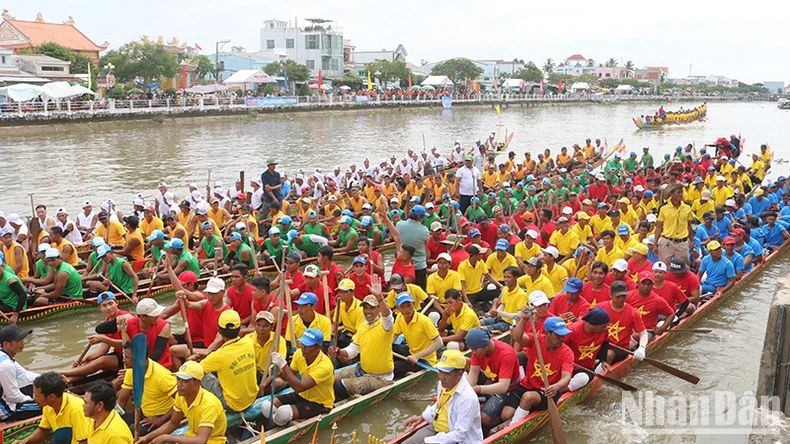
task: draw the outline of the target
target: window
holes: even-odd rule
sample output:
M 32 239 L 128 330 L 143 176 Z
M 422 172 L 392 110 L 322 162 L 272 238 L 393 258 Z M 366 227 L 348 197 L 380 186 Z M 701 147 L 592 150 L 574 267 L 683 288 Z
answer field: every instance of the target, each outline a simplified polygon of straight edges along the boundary
M 275 40 L 271 39 L 266 41 L 266 45 L 267 49 L 274 49 L 275 47 Z
M 286 39 L 286 49 L 292 49 L 295 47 L 294 40 L 295 39 Z
M 319 49 L 319 36 L 317 35 L 306 35 L 305 38 L 305 49 L 308 50 L 312 50 Z
M 315 68 L 315 61 L 313 60 L 306 60 L 306 64 L 305 62 L 306 67 L 310 70 L 314 70 Z
M 41 69 L 41 71 L 48 71 L 53 72 L 55 71 L 60 72 L 64 71 L 64 68 L 59 66 L 42 66 Z
M 339 64 L 338 59 L 333 58 L 331 62 L 331 69 L 335 71 L 337 71 L 339 68 Z
M 606 73 L 606 77 L 609 78 L 611 77 L 611 74 L 610 73 Z
M 323 57 L 322 60 L 322 69 L 326 71 L 327 70 L 329 70 L 330 66 L 330 58 L 326 57 Z
M 322 49 L 332 49 L 332 36 L 330 35 L 323 35 L 321 36 L 322 44 Z

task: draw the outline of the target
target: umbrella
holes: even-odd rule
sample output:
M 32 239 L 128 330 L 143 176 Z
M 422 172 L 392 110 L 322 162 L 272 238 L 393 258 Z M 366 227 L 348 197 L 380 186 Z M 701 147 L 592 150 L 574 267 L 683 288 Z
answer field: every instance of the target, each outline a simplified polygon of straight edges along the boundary
M 332 86 L 326 84 L 322 84 L 321 86 L 321 90 L 328 91 L 332 91 Z
M 430 85 L 425 85 L 421 87 L 422 90 L 427 91 L 435 91 L 435 87 L 434 87 Z
M 411 89 L 413 90 L 411 91 L 420 91 L 422 88 L 418 85 L 413 85 Z
M 310 83 L 309 88 L 315 90 L 319 88 L 320 87 L 316 84 L 311 84 Z
M 125 91 L 126 94 L 139 94 L 144 93 L 144 91 L 138 88 L 132 88 L 130 89 Z

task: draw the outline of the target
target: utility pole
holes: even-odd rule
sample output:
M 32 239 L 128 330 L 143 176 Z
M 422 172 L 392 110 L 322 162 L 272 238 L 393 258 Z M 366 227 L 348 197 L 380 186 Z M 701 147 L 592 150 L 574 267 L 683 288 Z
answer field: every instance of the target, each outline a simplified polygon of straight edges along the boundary
M 231 41 L 228 38 L 227 40 L 223 40 L 216 42 L 215 59 L 215 80 L 218 84 L 219 80 L 219 62 L 218 57 L 219 59 L 220 44 L 223 46 Z

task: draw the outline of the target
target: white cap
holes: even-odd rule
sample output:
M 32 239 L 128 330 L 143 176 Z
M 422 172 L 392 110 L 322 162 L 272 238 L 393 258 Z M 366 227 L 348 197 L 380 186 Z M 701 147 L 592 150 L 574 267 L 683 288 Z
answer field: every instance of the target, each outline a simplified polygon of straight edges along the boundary
M 45 254 L 45 258 L 56 258 L 60 257 L 60 251 L 56 248 L 50 248 L 46 250 Z
M 634 191 L 639 192 L 640 192 L 644 191 L 644 187 L 641 185 L 637 185 L 634 187 Z
M 213 183 L 213 187 L 216 188 L 222 188 L 223 186 L 221 181 L 216 181 Z
M 164 195 L 164 200 L 169 203 L 172 202 L 173 202 L 174 198 L 175 197 L 173 193 L 169 191 L 167 191 Z
M 144 206 L 145 203 L 144 202 L 142 199 L 136 199 L 133 201 L 133 205 L 136 206 Z
M 430 231 L 434 231 L 443 229 L 442 223 L 441 222 L 437 220 L 432 222 L 430 227 Z
M 617 259 L 613 264 L 611 268 L 619 271 L 624 272 L 628 270 L 628 262 L 624 259 Z
M 701 194 L 701 199 L 704 199 L 709 200 L 711 197 L 711 191 L 706 189 L 707 190 L 703 190 Z
M 392 198 L 391 198 L 389 202 L 392 203 L 399 203 L 399 202 L 398 198 L 394 197 Z
M 605 176 L 601 173 L 597 173 L 595 176 L 595 180 L 605 180 Z
M 657 219 L 656 215 L 651 213 L 646 216 L 646 221 L 650 223 L 653 223 L 657 221 Z
M 330 195 L 328 199 L 331 201 L 335 201 L 337 200 L 337 196 L 334 195 Z
M 56 212 L 56 215 L 61 213 L 64 214 L 68 215 L 68 213 L 66 209 L 64 208 L 58 208 Z
M 725 203 L 725 206 L 736 206 L 736 203 L 734 199 L 727 199 Z
M 557 248 L 553 246 L 550 246 L 542 250 L 543 252 L 552 255 L 555 259 L 559 257 L 559 252 Z
M 366 209 L 371 210 L 372 208 L 372 207 L 369 203 L 365 203 L 364 205 L 363 203 L 362 209 Z
M 251 180 L 251 183 L 254 183 L 260 185 L 262 184 L 261 179 L 256 177 Z
M 40 243 L 38 247 L 38 252 L 45 252 L 45 254 L 48 249 L 52 248 L 50 244 L 46 243 Z
M 526 234 L 534 239 L 538 239 L 539 235 L 537 231 L 533 230 L 528 230 Z
M 452 257 L 447 253 L 442 253 L 437 256 L 437 262 L 439 259 L 443 259 L 451 263 L 452 263 Z
M 12 213 L 8 215 L 7 220 L 8 223 L 19 224 L 23 223 L 20 217 L 17 213 Z
M 435 206 L 433 202 L 427 202 L 424 206 L 425 209 L 434 208 L 435 208 Z
M 549 304 L 550 302 L 546 294 L 543 291 L 537 290 L 530 293 L 529 298 L 529 303 L 533 306 L 537 307 L 542 305 Z
M 724 176 L 720 175 L 718 176 L 717 177 L 717 182 L 720 181 L 726 181 L 726 178 Z
M 202 199 L 202 196 L 200 192 L 201 191 L 195 190 L 190 193 L 193 199 L 197 200 Z
M 157 303 L 154 299 L 150 298 L 144 298 L 138 302 L 136 309 L 136 313 L 141 316 L 145 316 L 158 317 L 165 309 L 165 307 Z
M 660 261 L 657 261 L 657 262 L 653 264 L 652 269 L 654 271 L 660 270 L 661 271 L 667 272 L 667 265 Z
M 83 208 L 85 208 L 89 206 L 92 206 L 92 203 L 88 200 L 87 200 L 83 202 L 82 207 Z
M 308 197 L 304 197 L 300 200 L 302 200 L 302 202 L 307 203 L 311 203 L 311 199 Z M 364 207 L 364 205 L 363 204 L 363 209 Z M 365 205 L 369 205 L 367 204 L 365 204 Z
M 213 293 L 211 294 L 218 293 L 225 289 L 225 282 L 221 279 L 217 278 L 213 278 L 208 281 L 206 288 L 205 287 L 204 293 Z
M 571 207 L 567 206 L 565 206 L 562 210 L 562 214 L 570 215 L 573 214 L 573 210 Z
M 189 183 L 188 186 L 190 188 L 195 188 L 197 189 L 198 187 L 196 183 Z
M 168 186 L 166 182 L 160 182 L 158 186 L 159 187 L 165 187 L 167 188 Z
M 503 183 L 502 184 L 502 188 L 506 188 L 510 187 L 510 183 L 509 182 L 505 182 Z
M 650 235 L 643 241 L 644 243 L 650 245 L 654 245 L 655 243 L 655 237 L 654 235 Z

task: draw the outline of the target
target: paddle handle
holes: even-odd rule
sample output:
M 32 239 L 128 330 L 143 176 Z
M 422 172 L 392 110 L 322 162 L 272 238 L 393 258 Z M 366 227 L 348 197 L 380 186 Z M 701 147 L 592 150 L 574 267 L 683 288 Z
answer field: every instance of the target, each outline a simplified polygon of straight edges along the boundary
M 134 440 L 136 441 L 139 439 L 140 435 L 141 409 L 139 408 L 135 408 L 134 431 Z
M 193 343 L 190 330 L 189 324 L 183 299 L 178 298 L 179 309 L 180 313 L 185 326 L 185 330 L 184 335 L 187 342 L 188 348 L 191 356 L 194 352 Z
M 80 365 L 82 362 L 87 353 L 91 347 L 91 345 L 92 344 L 88 343 L 78 358 L 76 362 L 77 362 L 77 365 Z
M 130 302 L 136 305 L 131 297 L 109 280 L 109 277 L 107 278 L 111 288 L 118 292 Z
M 149 285 L 148 289 L 146 293 L 146 298 L 150 296 L 154 283 L 156 280 L 156 272 L 159 268 L 166 252 L 162 251 L 160 254 L 160 257 L 156 264 L 156 269 L 155 267 L 154 274 L 149 278 L 151 279 Z
M 565 444 L 566 442 L 558 409 L 554 401 L 553 397 L 547 397 L 548 413 L 550 418 L 552 437 L 555 444 Z M 541 373 L 546 389 L 549 385 L 546 370 L 538 337 L 534 323 L 530 317 L 529 322 L 533 336 L 533 339 L 541 368 Z

